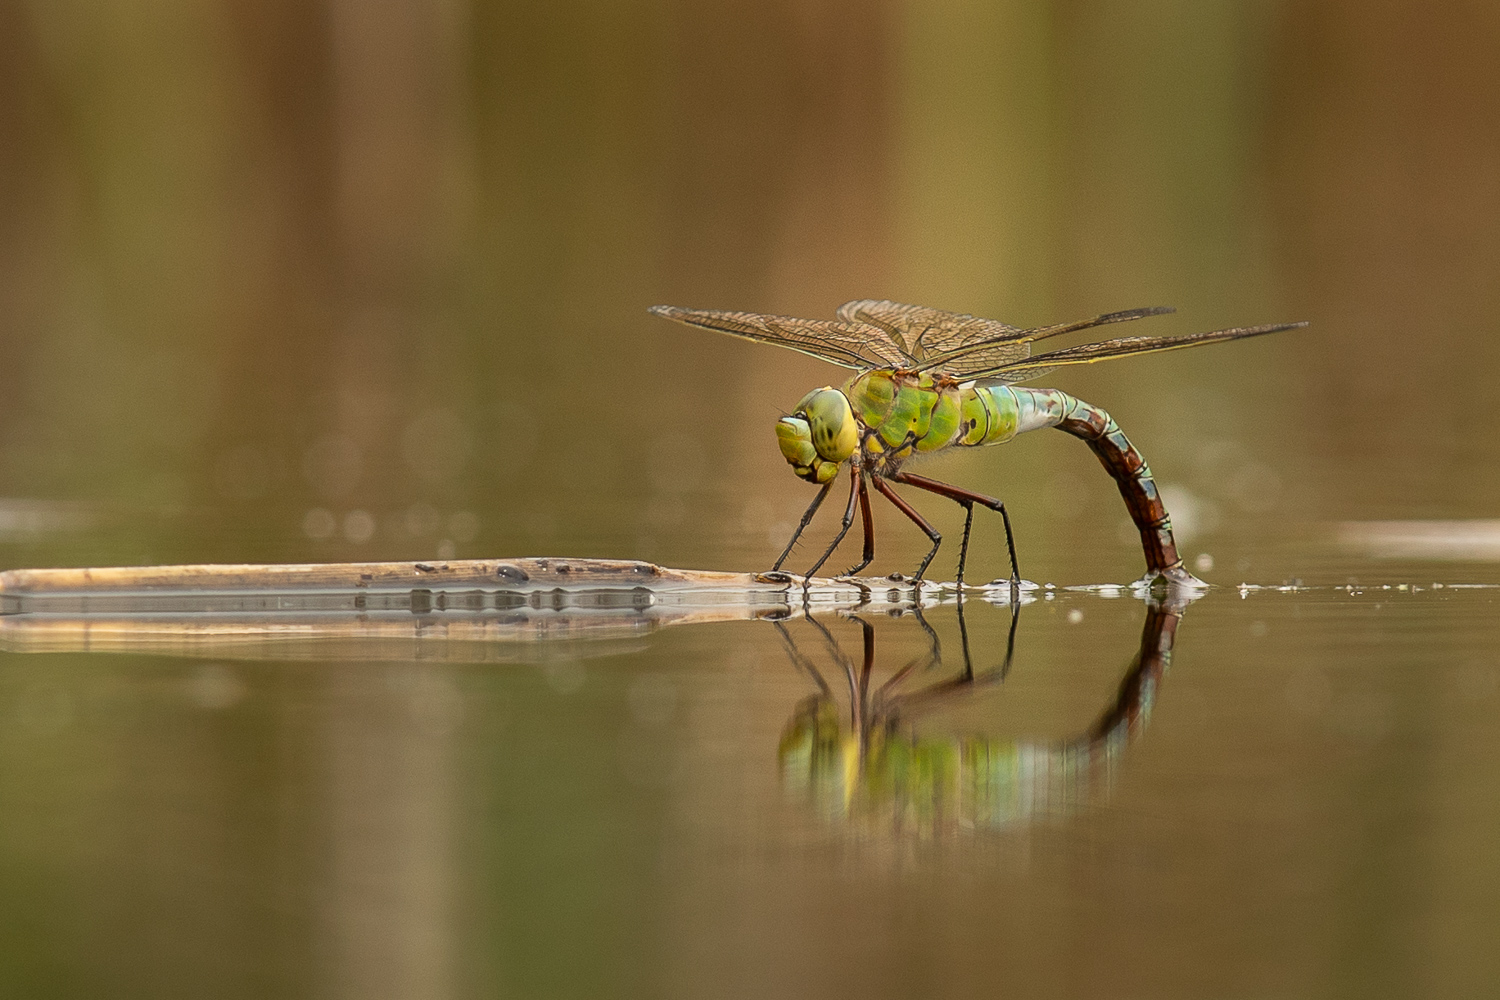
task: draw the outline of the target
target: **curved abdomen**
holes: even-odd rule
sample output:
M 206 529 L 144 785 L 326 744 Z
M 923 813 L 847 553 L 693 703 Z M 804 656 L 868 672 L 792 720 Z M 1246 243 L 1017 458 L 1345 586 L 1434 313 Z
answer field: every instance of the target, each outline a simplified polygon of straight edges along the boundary
M 1054 426 L 1086 441 L 1115 481 L 1140 534 L 1149 570 L 1153 575 L 1182 567 L 1169 519 L 1148 465 L 1108 412 L 1059 390 L 1001 386 L 977 387 L 964 394 L 964 421 L 957 444 L 971 446 L 1002 443 L 1025 431 Z

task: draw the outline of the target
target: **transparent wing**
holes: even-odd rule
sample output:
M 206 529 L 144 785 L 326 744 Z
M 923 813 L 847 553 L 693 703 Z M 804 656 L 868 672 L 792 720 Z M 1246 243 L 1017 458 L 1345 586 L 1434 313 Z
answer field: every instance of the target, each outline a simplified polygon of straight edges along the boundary
M 869 324 L 795 318 L 752 313 L 694 310 L 670 306 L 653 306 L 648 310 L 653 314 L 692 326 L 724 333 L 750 340 L 782 346 L 844 367 L 858 370 L 888 366 L 908 369 L 917 363 L 884 329 Z
M 967 379 L 979 373 L 1024 360 L 1030 356 L 1030 343 L 1062 334 L 1174 312 L 1172 307 L 1156 306 L 1113 312 L 1078 321 L 1009 332 L 989 339 L 972 342 L 935 356 L 929 355 L 923 364 L 923 370 L 935 369 L 954 378 Z
M 996 382 L 1015 383 L 1038 377 L 1058 367 L 1083 364 L 1139 354 L 1154 353 L 1251 337 L 1307 326 L 1304 322 L 1235 328 L 1173 337 L 1142 337 L 1122 338 L 1048 352 L 1020 361 L 1001 365 L 989 370 L 966 372 L 963 377 Z
M 977 342 L 994 342 L 1022 336 L 1027 332 L 999 321 L 927 307 L 882 300 L 857 300 L 846 303 L 837 310 L 838 317 L 845 322 L 872 325 L 880 328 L 910 356 L 918 360 L 927 360 Z M 1017 357 L 1024 357 L 1027 353 L 1023 350 Z

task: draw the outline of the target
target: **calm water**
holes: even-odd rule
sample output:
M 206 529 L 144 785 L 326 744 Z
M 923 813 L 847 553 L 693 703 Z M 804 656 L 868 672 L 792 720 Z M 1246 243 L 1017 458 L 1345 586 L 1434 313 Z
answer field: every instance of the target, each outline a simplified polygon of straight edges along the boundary
M 964 658 L 953 604 L 926 611 L 944 660 L 912 613 L 680 625 L 624 638 L 466 648 L 437 641 L 379 649 L 300 645 L 289 662 L 264 645 L 212 657 L 10 652 L 0 658 L 0 794 L 4 794 L 5 990 L 22 995 L 828 995 L 993 995 L 998 985 L 1031 996 L 1460 996 L 1486 992 L 1500 977 L 1490 938 L 1499 916 L 1500 648 L 1494 624 L 1500 587 L 1432 587 L 1431 572 L 1393 585 L 1220 588 L 1173 614 L 1117 591 L 1047 591 L 1020 609 L 1007 672 L 1008 609 L 973 601 L 966 614 L 975 682 L 955 686 Z M 871 626 L 863 755 L 849 712 L 850 683 L 867 665 L 861 620 Z
M 1151 611 L 1131 595 L 1063 588 L 1137 577 L 1142 560 L 1114 486 L 1079 442 L 1057 433 L 934 460 L 920 471 L 1006 500 L 1025 577 L 1059 588 L 1022 608 L 1003 684 L 1010 611 L 976 602 L 965 617 L 979 684 L 916 697 L 962 669 L 954 607 L 931 609 L 942 665 L 916 617 L 873 614 L 869 693 L 915 662 L 852 742 L 846 664 L 864 670 L 864 633 L 856 620 L 719 622 L 559 643 L 309 645 L 200 653 L 0 650 L 0 991 L 28 996 L 751 996 L 1466 997 L 1500 992 L 1500 634 L 1500 438 L 1489 415 L 1500 410 L 1500 7 L 1357 0 L 684 4 L 673 0 L 242 3 L 12 0 L 0 16 L 0 567 L 589 556 L 731 571 L 766 568 L 809 499 L 774 447 L 774 419 L 841 373 L 809 358 L 678 327 L 645 314 L 652 303 L 827 317 L 846 299 L 887 297 L 1036 325 L 1164 302 L 1180 309 L 1129 332 L 1163 334 L 1308 319 L 1307 331 L 1057 374 L 1056 385 L 1109 410 L 1152 463 L 1190 565 L 1219 587 L 1181 612 L 1166 672 L 1135 669 Z M 927 545 L 889 509 L 877 509 L 877 572 L 911 571 Z M 970 579 L 1007 571 L 996 523 L 979 520 Z M 960 512 L 923 503 L 939 529 L 956 540 Z

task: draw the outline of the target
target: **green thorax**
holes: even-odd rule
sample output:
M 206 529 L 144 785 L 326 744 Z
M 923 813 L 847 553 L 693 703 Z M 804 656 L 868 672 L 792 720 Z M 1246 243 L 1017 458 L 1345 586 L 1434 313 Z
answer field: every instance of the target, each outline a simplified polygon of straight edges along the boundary
M 957 386 L 950 383 L 939 384 L 928 374 L 906 374 L 880 368 L 855 377 L 843 387 L 856 417 L 866 430 L 864 446 L 902 457 L 913 452 L 935 451 L 951 443 L 958 429 L 961 405 Z
M 915 453 L 933 452 L 952 445 L 974 445 L 999 443 L 1014 436 L 1017 431 L 1017 401 L 1007 386 L 979 387 L 934 379 L 930 374 L 877 369 L 854 377 L 843 387 L 855 416 L 866 431 L 862 436 L 865 449 L 886 453 L 899 460 Z

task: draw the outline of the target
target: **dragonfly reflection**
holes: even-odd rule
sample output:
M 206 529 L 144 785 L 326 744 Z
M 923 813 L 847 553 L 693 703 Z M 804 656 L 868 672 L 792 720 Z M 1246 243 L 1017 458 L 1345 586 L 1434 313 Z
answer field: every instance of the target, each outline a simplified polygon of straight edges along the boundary
M 899 832 L 929 833 L 952 829 L 998 829 L 1070 813 L 1106 798 L 1123 755 L 1144 728 L 1170 657 L 1181 615 L 1192 596 L 1177 593 L 1167 601 L 1148 601 L 1137 653 L 1112 700 L 1085 730 L 1057 741 L 1026 742 L 979 732 L 925 735 L 920 720 L 934 711 L 954 707 L 972 692 L 1005 679 L 1013 662 L 1019 606 L 1014 606 L 1005 656 L 997 666 L 975 672 L 962 603 L 958 606 L 963 665 L 948 679 L 916 688 L 910 686 L 921 673 L 942 663 L 941 643 L 918 606 L 913 612 L 928 638 L 928 649 L 874 687 L 876 629 L 858 613 L 847 614 L 861 626 L 864 651 L 858 664 L 848 656 L 824 624 L 807 614 L 826 654 L 844 676 L 847 706 L 785 623 L 778 622 L 790 659 L 815 682 L 818 691 L 799 704 L 782 737 L 778 754 L 784 786 L 831 820 L 856 822 Z

